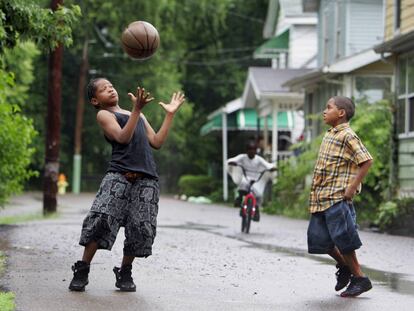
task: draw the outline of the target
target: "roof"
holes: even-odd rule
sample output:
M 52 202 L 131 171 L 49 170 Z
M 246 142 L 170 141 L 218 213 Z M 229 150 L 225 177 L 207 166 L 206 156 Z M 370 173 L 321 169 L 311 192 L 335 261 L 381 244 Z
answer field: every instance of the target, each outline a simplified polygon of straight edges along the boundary
M 321 80 L 324 74 L 321 69 L 315 69 L 301 76 L 296 77 L 289 80 L 284 83 L 284 86 L 289 88 L 293 90 L 296 90 L 301 88 L 304 86 L 318 82 Z
M 265 98 L 274 102 L 277 102 L 278 100 L 286 102 L 286 100 L 293 104 L 295 102 L 293 106 L 297 107 L 299 105 L 303 104 L 303 94 L 295 93 L 291 92 L 288 87 L 283 86 L 285 82 L 296 77 L 301 76 L 309 72 L 309 69 L 277 69 L 266 67 L 249 67 L 248 76 L 244 90 L 242 99 L 243 107 L 255 107 L 258 101 Z
M 254 53 L 254 58 L 275 58 L 279 53 L 284 52 L 288 52 L 289 50 L 289 30 L 286 30 L 281 34 L 275 37 L 273 37 L 268 40 L 256 49 Z
M 237 98 L 229 102 L 225 105 L 219 108 L 208 115 L 208 120 L 210 120 L 214 118 L 215 116 L 219 115 L 223 112 L 229 114 L 242 108 L 243 108 L 243 106 L 241 98 Z
M 375 53 L 374 49 L 368 49 L 344 58 L 343 58 L 332 64 L 321 67 L 317 69 L 311 71 L 301 76 L 296 77 L 291 79 L 287 81 L 283 84 L 284 87 L 288 87 L 295 90 L 307 85 L 313 84 L 330 75 L 331 74 L 342 74 L 349 73 L 373 63 L 378 61 L 382 58 L 380 54 Z
M 343 58 L 332 64 L 322 68 L 323 73 L 348 73 L 365 66 L 375 62 L 381 59 L 381 55 L 377 54 L 373 49 L 368 49 L 355 54 L 348 57 Z
M 227 131 L 256 131 L 258 124 L 258 118 L 256 110 L 252 108 L 244 108 L 227 114 Z M 217 113 L 215 114 L 210 114 L 209 119 L 202 127 L 200 131 L 201 135 L 206 135 L 211 132 L 218 131 L 222 130 L 222 113 Z M 278 112 L 278 128 L 286 130 L 293 128 L 293 116 L 291 112 Z M 269 127 L 273 126 L 272 125 L 272 116 L 267 117 Z M 263 125 L 264 123 L 264 117 L 260 117 L 260 124 Z M 220 112 L 225 112 L 223 108 Z
M 379 53 L 383 53 L 387 52 L 392 53 L 399 53 L 414 49 L 414 31 L 412 31 L 405 34 L 402 34 L 397 36 L 390 40 L 384 42 L 374 47 L 375 52 Z
M 268 93 L 274 93 L 289 92 L 289 89 L 282 85 L 287 81 L 295 77 L 301 76 L 305 74 L 311 70 L 307 69 L 277 69 L 266 67 L 250 67 L 248 74 L 248 79 L 252 84 L 255 91 L 257 95 Z

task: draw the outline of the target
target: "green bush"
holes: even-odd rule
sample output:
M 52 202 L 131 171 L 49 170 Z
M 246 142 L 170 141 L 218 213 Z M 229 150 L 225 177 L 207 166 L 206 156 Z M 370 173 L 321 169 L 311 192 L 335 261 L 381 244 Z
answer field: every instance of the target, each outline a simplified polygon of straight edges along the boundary
M 218 186 L 213 177 L 205 175 L 184 175 L 179 178 L 178 184 L 180 193 L 189 196 L 208 196 L 214 191 L 216 191 Z
M 307 209 L 310 190 L 310 179 L 322 137 L 321 135 L 309 144 L 302 144 L 301 148 L 302 152 L 298 157 L 294 157 L 279 163 L 278 176 L 277 181 L 273 186 L 273 192 L 272 201 L 265 208 L 265 212 L 272 214 L 282 214 L 288 216 L 305 218 L 308 214 Z
M 414 198 L 409 197 L 407 198 L 403 198 L 395 199 L 391 201 L 387 201 L 383 203 L 379 206 L 377 215 L 373 223 L 379 227 L 383 231 L 396 231 L 396 229 L 400 230 L 401 232 L 405 230 L 404 227 L 411 231 L 409 235 L 414 235 L 410 229 L 414 220 Z
M 397 217 L 398 213 L 398 204 L 392 201 L 388 201 L 381 204 L 380 205 L 378 209 L 378 213 L 376 218 L 374 222 L 375 222 L 375 224 L 379 226 L 379 228 L 383 230 L 388 226 L 392 224 L 393 220 Z
M 18 104 L 8 104 L 8 96 L 12 92 L 14 85 L 13 75 L 0 69 L 0 147 L 0 206 L 4 205 L 10 195 L 21 192 L 24 181 L 35 173 L 27 169 L 30 163 L 34 148 L 31 147 L 32 140 L 36 133 L 33 127 L 32 122 L 20 113 L 20 109 Z

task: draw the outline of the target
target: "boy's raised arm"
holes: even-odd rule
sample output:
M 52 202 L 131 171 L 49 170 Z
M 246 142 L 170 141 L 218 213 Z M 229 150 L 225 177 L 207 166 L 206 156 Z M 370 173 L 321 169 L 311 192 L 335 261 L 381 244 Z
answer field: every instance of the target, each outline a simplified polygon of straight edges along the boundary
M 162 124 L 158 132 L 155 132 L 150 125 L 148 121 L 144 118 L 145 123 L 147 132 L 147 136 L 150 143 L 153 148 L 157 149 L 161 148 L 167 137 L 170 128 L 172 123 L 173 117 L 185 100 L 184 93 L 178 92 L 173 94 L 170 103 L 166 104 L 162 102 L 159 103 L 163 108 L 166 112 L 166 115 Z
M 122 129 L 111 112 L 104 110 L 99 111 L 97 115 L 97 121 L 104 131 L 105 135 L 110 139 L 122 144 L 128 144 L 131 140 L 134 134 L 135 128 L 140 116 L 141 110 L 146 104 L 153 100 L 153 97 L 150 97 L 150 93 L 146 92 L 145 89 L 138 87 L 137 89 L 136 96 L 131 93 L 128 93 L 128 97 L 129 96 L 133 105 L 133 107 L 129 118 L 127 122 Z

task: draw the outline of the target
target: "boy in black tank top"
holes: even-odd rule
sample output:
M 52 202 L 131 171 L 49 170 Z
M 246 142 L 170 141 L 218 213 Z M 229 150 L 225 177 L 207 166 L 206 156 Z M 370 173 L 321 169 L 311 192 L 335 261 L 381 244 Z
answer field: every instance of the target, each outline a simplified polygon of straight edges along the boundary
M 99 110 L 97 114 L 97 121 L 103 130 L 105 137 L 112 146 L 112 155 L 106 175 L 103 179 L 91 209 L 84 220 L 79 244 L 85 247 L 82 259 L 76 262 L 72 267 L 74 276 L 68 289 L 75 291 L 84 291 L 87 284 L 90 265 L 97 249 L 104 249 L 111 250 L 120 227 L 125 227 L 125 240 L 121 267 L 113 267 L 116 278 L 116 286 L 122 291 L 137 291 L 132 278 L 132 264 L 135 257 L 149 257 L 152 253 L 152 246 L 156 233 L 156 221 L 158 210 L 159 193 L 158 176 L 152 153 L 152 148 L 159 149 L 166 139 L 175 114 L 185 99 L 183 94 L 179 92 L 173 94 L 169 104 L 159 103 L 166 112 L 165 118 L 158 132 L 155 132 L 141 111 L 144 106 L 154 99 L 142 88 L 138 87 L 135 95 L 128 93 L 133 105 L 132 111 L 123 110 L 118 104 L 118 94 L 110 82 L 105 77 L 90 80 L 87 89 L 89 101 Z

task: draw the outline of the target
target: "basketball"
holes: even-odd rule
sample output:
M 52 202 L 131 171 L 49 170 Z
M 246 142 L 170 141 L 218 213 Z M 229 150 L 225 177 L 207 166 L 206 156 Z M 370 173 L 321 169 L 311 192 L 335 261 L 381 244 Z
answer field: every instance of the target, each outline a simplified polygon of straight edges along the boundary
M 135 59 L 146 59 L 151 57 L 156 51 L 159 45 L 160 41 L 159 35 L 157 29 L 151 24 L 147 22 L 143 21 L 136 21 L 129 24 L 127 28 L 123 32 L 121 38 L 122 46 L 125 52 L 131 57 Z

